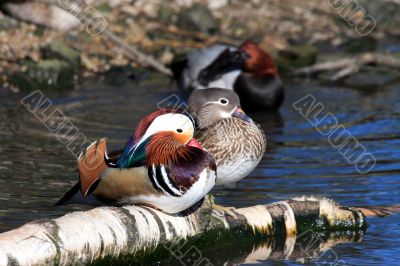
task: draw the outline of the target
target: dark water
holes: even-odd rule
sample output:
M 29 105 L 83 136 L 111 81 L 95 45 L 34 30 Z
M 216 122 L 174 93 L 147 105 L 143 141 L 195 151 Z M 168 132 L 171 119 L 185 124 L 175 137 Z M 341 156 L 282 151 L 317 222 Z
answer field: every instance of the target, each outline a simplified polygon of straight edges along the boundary
M 394 85 L 374 91 L 363 92 L 359 90 L 318 86 L 308 83 L 293 83 L 287 85 L 287 99 L 278 114 L 260 113 L 252 114 L 253 119 L 262 124 L 268 135 L 268 149 L 258 168 L 247 178 L 233 188 L 215 191 L 217 202 L 225 205 L 246 206 L 267 203 L 306 194 L 321 195 L 331 198 L 345 205 L 388 205 L 400 203 L 400 84 Z M 77 176 L 74 156 L 66 147 L 69 139 L 62 139 L 62 143 L 31 113 L 23 105 L 16 105 L 26 94 L 2 95 L 0 99 L 0 232 L 12 229 L 32 220 L 47 217 L 53 218 L 78 207 L 52 208 L 58 198 L 76 182 Z M 91 81 L 82 85 L 82 89 L 62 94 L 44 93 L 53 102 L 52 109 L 59 108 L 90 141 L 105 136 L 109 138 L 111 149 L 123 146 L 139 119 L 156 108 L 156 103 L 171 94 L 170 85 L 155 81 L 114 87 Z M 400 253 L 400 214 L 385 218 L 373 218 L 368 220 L 369 226 L 365 236 L 356 238 L 362 242 L 342 241 L 347 243 L 332 246 L 330 259 L 314 258 L 314 263 L 321 263 L 360 265 L 399 265 Z M 353 164 L 347 162 L 339 152 L 329 144 L 328 137 L 322 135 L 292 107 L 293 103 L 310 93 L 323 105 L 325 113 L 331 112 L 376 159 L 376 166 L 367 173 L 359 174 Z M 262 244 L 240 243 L 205 250 L 202 254 L 206 257 L 221 256 L 220 262 L 239 263 L 250 263 L 260 259 L 262 264 L 296 264 L 307 261 L 294 258 L 282 261 L 282 256 L 275 256 L 275 260 L 266 260 L 268 256 Z

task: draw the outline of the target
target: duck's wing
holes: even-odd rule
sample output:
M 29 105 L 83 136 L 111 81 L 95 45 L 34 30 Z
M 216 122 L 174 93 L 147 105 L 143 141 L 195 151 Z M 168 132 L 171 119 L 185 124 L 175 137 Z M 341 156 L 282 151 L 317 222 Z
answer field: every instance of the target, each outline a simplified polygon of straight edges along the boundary
M 214 160 L 208 153 L 196 148 L 190 148 L 186 158 L 182 158 L 177 162 L 171 165 L 164 164 L 156 165 L 154 164 L 128 168 L 108 168 L 103 174 L 101 179 L 92 194 L 98 198 L 103 198 L 118 202 L 127 203 L 132 203 L 131 200 L 139 197 L 154 196 L 158 197 L 163 195 L 168 197 L 179 198 L 186 194 L 190 189 L 198 180 L 202 172 L 206 169 L 215 173 L 216 169 Z
M 107 165 L 112 166 L 117 166 L 118 164 L 118 162 L 122 155 L 124 151 L 123 149 L 119 149 L 121 150 L 114 151 L 105 155 L 107 155 L 106 161 Z
M 216 165 L 214 160 L 209 153 L 197 148 L 190 147 L 186 159 L 180 161 L 173 165 L 165 166 L 165 171 L 168 176 L 170 183 L 172 184 L 181 191 L 181 194 L 185 194 L 199 178 L 201 173 L 206 169 L 212 171 L 216 171 Z
M 88 194 L 94 184 L 99 181 L 102 174 L 108 167 L 106 161 L 107 157 L 107 140 L 104 138 L 91 144 L 85 151 L 86 152 L 81 153 L 78 159 L 78 165 L 79 175 L 81 187 L 81 191 L 84 196 Z
M 79 180 L 77 184 L 71 189 L 55 204 L 56 206 L 65 204 L 73 198 L 81 191 L 82 195 L 86 197 L 100 179 L 101 174 L 108 168 L 106 161 L 108 157 L 107 154 L 107 141 L 104 137 L 98 141 L 94 142 L 90 145 L 80 154 L 78 158 L 78 162 Z
M 79 180 L 55 205 L 56 206 L 73 203 L 84 203 L 92 205 L 97 205 L 106 202 L 117 202 L 124 198 L 134 195 L 148 194 L 157 195 L 161 192 L 154 188 L 148 176 L 149 170 L 144 166 L 121 168 L 118 167 L 118 161 L 122 154 L 123 150 L 116 151 L 109 154 L 107 152 L 107 139 L 102 139 L 93 143 L 79 156 L 78 160 Z
M 106 143 L 100 141 L 97 147 L 93 146 L 85 152 L 84 157 L 78 161 L 82 194 L 86 196 L 90 194 L 104 201 L 119 202 L 128 201 L 127 199 L 141 195 L 158 195 L 161 193 L 155 189 L 149 178 L 149 170 L 145 163 L 145 152 L 146 142 L 142 142 L 140 145 L 136 146 L 129 142 L 123 150 L 108 154 L 106 150 Z

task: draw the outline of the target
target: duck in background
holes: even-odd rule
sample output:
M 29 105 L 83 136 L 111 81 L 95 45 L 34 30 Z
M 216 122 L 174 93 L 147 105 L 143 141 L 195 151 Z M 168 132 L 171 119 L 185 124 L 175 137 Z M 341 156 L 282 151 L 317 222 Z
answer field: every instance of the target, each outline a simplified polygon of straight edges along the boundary
M 238 95 L 233 90 L 218 88 L 209 88 L 207 89 L 195 90 L 188 99 L 189 110 L 196 120 L 197 124 L 197 132 L 195 136 L 201 144 L 211 155 L 215 160 L 217 167 L 217 176 L 216 185 L 227 185 L 235 183 L 247 176 L 258 164 L 264 155 L 266 148 L 266 137 L 264 132 L 261 127 L 245 114 L 241 108 Z
M 181 57 L 174 59 L 170 66 L 174 76 L 178 83 L 178 87 L 186 98 L 195 90 L 216 87 L 234 90 L 239 96 L 243 107 L 247 110 L 275 110 L 279 108 L 284 99 L 284 89 L 282 81 L 279 76 L 278 69 L 272 57 L 264 51 L 255 43 L 251 41 L 245 41 L 241 46 L 235 47 L 224 45 L 218 45 L 198 50 Z
M 199 201 L 214 187 L 216 176 L 216 166 L 214 160 L 194 138 L 194 120 L 188 113 L 182 111 L 169 109 L 161 109 L 151 114 L 142 120 L 123 150 L 107 154 L 107 140 L 103 139 L 90 145 L 78 159 L 79 181 L 55 206 L 70 203 L 85 203 L 94 205 L 107 203 L 128 204 L 139 204 L 153 207 L 168 213 L 177 213 L 187 209 Z

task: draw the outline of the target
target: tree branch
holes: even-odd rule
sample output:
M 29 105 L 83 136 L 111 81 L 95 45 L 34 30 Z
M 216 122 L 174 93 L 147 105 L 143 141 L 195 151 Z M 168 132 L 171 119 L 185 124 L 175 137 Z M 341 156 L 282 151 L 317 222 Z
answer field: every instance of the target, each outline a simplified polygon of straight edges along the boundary
M 330 79 L 332 81 L 336 81 L 348 76 L 349 75 L 358 72 L 361 67 L 365 65 L 372 64 L 394 68 L 400 69 L 400 60 L 392 56 L 383 54 L 373 53 L 364 53 L 351 58 L 347 58 L 315 64 L 315 65 L 298 69 L 292 72 L 292 75 L 296 76 L 317 74 L 325 71 L 338 70 Z
M 88 263 L 99 260 L 107 256 L 114 257 L 125 254 L 136 254 L 140 251 L 151 250 L 161 244 L 175 243 L 183 239 L 190 239 L 194 237 L 216 236 L 215 232 L 241 232 L 251 237 L 260 236 L 277 236 L 282 234 L 288 238 L 292 238 L 308 230 L 315 232 L 345 232 L 366 229 L 366 223 L 362 213 L 359 209 L 342 207 L 334 202 L 325 198 L 309 197 L 302 197 L 275 203 L 231 210 L 226 212 L 219 211 L 207 197 L 201 205 L 196 206 L 182 214 L 169 215 L 147 207 L 130 206 L 120 207 L 102 207 L 84 212 L 74 212 L 56 219 L 47 219 L 31 222 L 15 230 L 0 234 L 0 264 L 5 265 L 14 263 L 24 265 L 60 264 L 64 265 Z M 294 245 L 296 241 L 292 241 L 289 245 Z M 289 251 L 293 252 L 293 247 L 289 247 Z

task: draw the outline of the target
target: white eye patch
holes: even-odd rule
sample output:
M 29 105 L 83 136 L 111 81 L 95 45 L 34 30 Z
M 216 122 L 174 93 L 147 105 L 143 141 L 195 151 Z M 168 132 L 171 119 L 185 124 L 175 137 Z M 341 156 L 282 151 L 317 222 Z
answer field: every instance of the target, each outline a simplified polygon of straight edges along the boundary
M 182 114 L 174 113 L 164 114 L 159 116 L 155 118 L 148 128 L 145 133 L 135 145 L 131 149 L 134 153 L 137 147 L 139 147 L 141 143 L 143 143 L 146 139 L 155 134 L 161 132 L 169 131 L 187 134 L 190 134 L 193 138 L 194 130 L 194 126 L 192 120 L 187 116 Z
M 225 98 L 220 98 L 222 99 L 219 99 L 215 101 L 208 101 L 203 105 L 214 104 L 221 105 L 225 105 L 229 104 L 229 100 Z M 226 102 L 224 101 L 225 99 L 226 101 Z
M 155 118 L 147 130 L 144 136 L 145 138 L 156 133 L 166 131 L 175 131 L 177 132 L 179 128 L 182 131 L 179 133 L 192 133 L 193 135 L 194 127 L 193 129 L 193 124 L 190 118 L 185 115 L 181 114 L 174 113 L 170 113 L 168 114 L 164 114 L 159 116 Z

